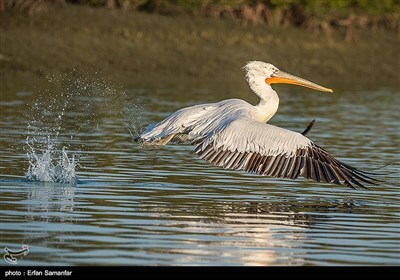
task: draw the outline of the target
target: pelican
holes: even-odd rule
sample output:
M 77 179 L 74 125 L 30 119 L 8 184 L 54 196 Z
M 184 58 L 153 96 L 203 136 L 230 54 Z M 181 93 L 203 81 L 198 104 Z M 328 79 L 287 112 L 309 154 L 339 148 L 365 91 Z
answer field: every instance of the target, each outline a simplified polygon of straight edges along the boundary
M 374 173 L 359 170 L 338 160 L 305 136 L 311 128 L 314 120 L 302 134 L 275 126 L 266 123 L 277 113 L 279 102 L 278 94 L 270 85 L 281 83 L 297 85 L 324 92 L 334 91 L 280 70 L 272 64 L 259 61 L 250 61 L 244 66 L 245 76 L 250 88 L 260 99 L 259 105 L 254 106 L 245 101 L 238 99 L 229 99 L 218 102 L 193 106 L 181 109 L 173 113 L 158 123 L 148 125 L 145 130 L 134 140 L 144 146 L 161 147 L 170 142 L 177 143 L 188 142 L 194 146 L 194 151 L 199 157 L 214 165 L 229 169 L 240 170 L 261 175 L 282 178 L 296 179 L 300 176 L 319 182 L 331 183 L 352 188 L 366 188 L 365 183 L 376 184 L 377 180 L 369 176 Z

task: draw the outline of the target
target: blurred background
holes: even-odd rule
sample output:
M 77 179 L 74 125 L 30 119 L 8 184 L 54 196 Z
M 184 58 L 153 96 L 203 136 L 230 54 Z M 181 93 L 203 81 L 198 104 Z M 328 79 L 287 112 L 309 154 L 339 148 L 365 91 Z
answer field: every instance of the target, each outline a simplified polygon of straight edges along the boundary
M 1 35 L 0 70 L 1 96 L 5 98 L 19 90 L 28 90 L 42 86 L 47 75 L 72 73 L 74 69 L 87 73 L 97 72 L 127 88 L 161 88 L 185 84 L 189 86 L 221 85 L 247 89 L 241 68 L 247 60 L 261 60 L 273 63 L 279 68 L 304 77 L 313 79 L 331 87 L 342 85 L 346 87 L 398 87 L 400 63 L 398 49 L 400 42 L 400 0 L 392 0 L 212 0 L 198 1 L 194 0 L 0 0 L 0 31 Z

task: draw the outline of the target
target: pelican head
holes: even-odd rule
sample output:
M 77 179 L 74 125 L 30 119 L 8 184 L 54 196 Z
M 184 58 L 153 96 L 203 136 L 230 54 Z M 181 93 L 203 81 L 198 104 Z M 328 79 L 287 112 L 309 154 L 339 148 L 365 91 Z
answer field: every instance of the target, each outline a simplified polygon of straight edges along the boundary
M 304 79 L 285 72 L 280 70 L 272 64 L 259 61 L 249 61 L 244 67 L 246 74 L 246 78 L 250 85 L 255 80 L 262 80 L 268 85 L 276 83 L 281 83 L 297 85 L 310 88 L 316 90 L 326 92 L 333 92 L 333 90 L 328 88 L 323 87 L 314 83 Z

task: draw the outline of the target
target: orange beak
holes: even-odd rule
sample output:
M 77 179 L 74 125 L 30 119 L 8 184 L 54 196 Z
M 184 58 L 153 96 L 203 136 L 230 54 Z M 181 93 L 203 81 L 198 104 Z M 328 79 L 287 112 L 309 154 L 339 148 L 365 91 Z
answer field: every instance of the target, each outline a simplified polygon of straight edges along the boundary
M 326 88 L 316 84 L 309 81 L 290 74 L 279 70 L 279 71 L 275 73 L 270 77 L 265 79 L 265 81 L 268 85 L 276 83 L 281 83 L 297 85 L 310 88 L 316 90 L 326 92 L 333 92 L 333 90 L 328 88 Z

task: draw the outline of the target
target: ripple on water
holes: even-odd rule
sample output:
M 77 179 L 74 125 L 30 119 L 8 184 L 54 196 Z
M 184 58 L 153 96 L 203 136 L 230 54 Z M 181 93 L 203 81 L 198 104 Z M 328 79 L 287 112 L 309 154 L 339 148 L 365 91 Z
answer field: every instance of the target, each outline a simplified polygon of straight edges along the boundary
M 190 146 L 172 146 L 159 150 L 144 150 L 132 143 L 130 133 L 123 125 L 125 118 L 122 114 L 106 111 L 118 102 L 109 102 L 103 107 L 88 103 L 104 104 L 108 97 L 91 98 L 90 94 L 81 98 L 72 98 L 64 113 L 59 133 L 42 129 L 43 134 L 30 135 L 40 141 L 32 146 L 37 159 L 50 166 L 41 171 L 55 170 L 62 162 L 63 147 L 70 164 L 74 163 L 75 177 L 79 179 L 75 184 L 33 181 L 24 176 L 30 164 L 25 155 L 32 152 L 26 144 L 26 127 L 20 126 L 25 120 L 18 112 L 22 110 L 22 102 L 0 103 L 1 124 L 0 143 L 2 154 L 0 159 L 1 247 L 20 248 L 21 244 L 28 244 L 31 252 L 20 261 L 22 265 L 282 265 L 375 265 L 384 264 L 399 265 L 399 226 L 400 214 L 398 152 L 399 131 L 392 128 L 397 124 L 396 107 L 391 97 L 397 92 L 353 92 L 340 94 L 340 101 L 329 99 L 328 106 L 322 108 L 313 95 L 282 95 L 282 111 L 272 122 L 301 132 L 311 119 L 318 117 L 310 136 L 317 143 L 344 160 L 363 169 L 372 169 L 391 163 L 381 171 L 393 173 L 382 176 L 385 183 L 366 190 L 352 190 L 341 187 L 301 180 L 295 181 L 261 177 L 211 166 L 195 157 Z M 173 110 L 190 104 L 189 97 L 181 97 L 182 101 L 163 103 L 169 95 L 148 92 L 143 124 L 157 120 Z M 46 116 L 53 121 L 60 113 L 50 110 Z M 375 123 L 371 124 L 371 111 L 376 113 Z M 88 125 L 76 119 L 92 119 Z M 24 153 L 18 146 L 28 147 Z M 65 164 L 61 169 L 66 170 L 69 165 Z M 325 103 L 328 97 L 321 97 Z

